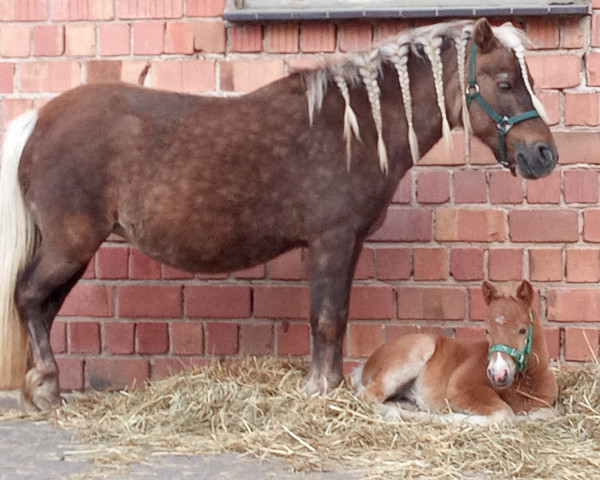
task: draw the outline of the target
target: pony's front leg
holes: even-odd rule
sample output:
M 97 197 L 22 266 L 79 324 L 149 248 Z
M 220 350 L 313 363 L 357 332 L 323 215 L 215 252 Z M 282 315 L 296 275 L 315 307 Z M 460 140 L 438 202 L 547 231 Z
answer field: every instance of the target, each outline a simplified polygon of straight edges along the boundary
M 310 279 L 312 349 L 312 366 L 305 385 L 305 390 L 309 395 L 318 392 L 325 393 L 338 385 L 342 379 L 342 345 L 347 323 L 349 295 L 357 259 L 362 247 L 362 241 L 357 241 L 353 232 L 343 231 L 334 231 L 322 236 L 310 244 Z

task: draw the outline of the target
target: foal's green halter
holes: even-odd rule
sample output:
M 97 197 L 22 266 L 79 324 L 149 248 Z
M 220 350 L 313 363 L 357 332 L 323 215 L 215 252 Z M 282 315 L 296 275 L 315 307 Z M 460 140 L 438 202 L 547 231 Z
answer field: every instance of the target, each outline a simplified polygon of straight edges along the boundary
M 533 328 L 533 314 L 530 310 L 529 314 L 530 318 L 530 322 L 527 334 L 526 342 L 523 350 L 522 351 L 512 347 L 502 344 L 495 344 L 490 347 L 488 353 L 488 358 L 495 352 L 502 352 L 511 356 L 515 360 L 519 373 L 523 372 L 527 367 L 528 363 L 529 355 L 531 351 Z
M 506 157 L 505 137 L 510 128 L 515 124 L 525 120 L 540 116 L 536 109 L 532 109 L 522 113 L 509 117 L 498 114 L 493 108 L 481 95 L 479 91 L 479 86 L 476 81 L 475 63 L 477 51 L 477 45 L 473 42 L 469 62 L 469 82 L 466 91 L 466 96 L 468 107 L 474 99 L 481 107 L 492 119 L 496 123 L 498 136 L 499 153 L 500 155 L 499 163 L 505 167 L 509 167 L 509 163 Z

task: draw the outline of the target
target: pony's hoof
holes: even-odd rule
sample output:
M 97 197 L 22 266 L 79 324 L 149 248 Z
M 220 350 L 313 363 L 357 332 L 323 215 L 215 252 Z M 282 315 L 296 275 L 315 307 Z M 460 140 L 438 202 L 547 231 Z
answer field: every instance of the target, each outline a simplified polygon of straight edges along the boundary
M 58 376 L 56 371 L 42 371 L 36 368 L 32 368 L 27 372 L 22 392 L 22 407 L 26 409 L 34 409 L 42 411 L 47 411 L 60 404 L 61 400 L 58 384 Z
M 304 390 L 307 395 L 311 396 L 317 394 L 326 394 L 338 386 L 342 380 L 341 376 L 324 375 L 315 369 L 313 369 L 308 376 L 304 385 Z

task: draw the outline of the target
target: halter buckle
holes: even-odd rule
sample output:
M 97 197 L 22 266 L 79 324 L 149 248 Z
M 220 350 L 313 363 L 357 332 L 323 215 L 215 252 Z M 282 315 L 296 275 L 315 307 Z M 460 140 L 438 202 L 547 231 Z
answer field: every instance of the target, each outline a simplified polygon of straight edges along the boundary
M 510 129 L 513 125 L 513 124 L 510 118 L 506 116 L 504 116 L 497 124 L 497 126 L 498 130 L 504 134 L 506 134 Z

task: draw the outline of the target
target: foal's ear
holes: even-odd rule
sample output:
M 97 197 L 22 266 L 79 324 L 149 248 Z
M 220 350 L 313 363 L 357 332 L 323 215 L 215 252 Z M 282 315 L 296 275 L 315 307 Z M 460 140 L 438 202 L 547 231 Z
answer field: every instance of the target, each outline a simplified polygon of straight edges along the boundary
M 481 18 L 475 23 L 474 27 L 473 36 L 473 40 L 477 46 L 479 50 L 483 53 L 487 53 L 499 45 L 499 43 L 494 36 L 492 29 L 486 18 Z
M 489 305 L 494 298 L 499 298 L 499 294 L 495 286 L 490 283 L 486 281 L 485 280 L 482 284 L 482 291 L 484 299 L 486 305 Z
M 523 280 L 517 289 L 516 295 L 518 299 L 522 301 L 527 307 L 530 307 L 533 301 L 534 297 L 534 291 L 532 286 L 530 282 L 526 280 Z

